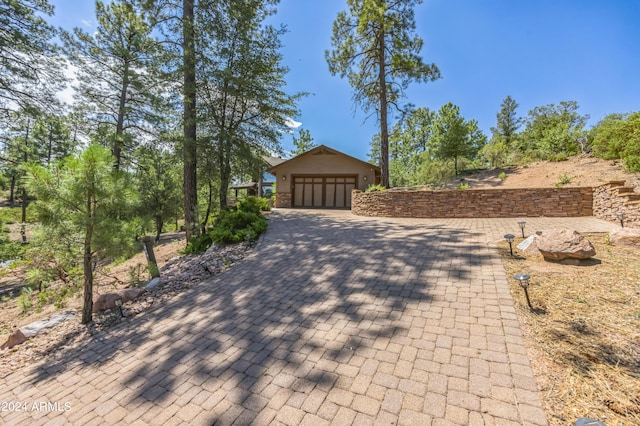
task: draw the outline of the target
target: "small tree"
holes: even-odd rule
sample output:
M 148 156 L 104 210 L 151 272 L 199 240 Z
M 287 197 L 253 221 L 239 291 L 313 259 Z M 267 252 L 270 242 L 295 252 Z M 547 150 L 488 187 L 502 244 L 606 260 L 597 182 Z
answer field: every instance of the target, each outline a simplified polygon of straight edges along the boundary
M 99 254 L 108 255 L 121 252 L 123 246 L 128 245 L 133 234 L 124 225 L 135 199 L 128 183 L 127 176 L 113 169 L 114 159 L 109 150 L 93 143 L 83 152 L 76 156 L 69 157 L 62 162 L 48 168 L 32 163 L 26 166 L 29 188 L 38 200 L 34 205 L 42 226 L 52 228 L 55 234 L 62 228 L 68 233 L 77 233 L 82 235 L 82 259 L 84 300 L 82 316 L 82 324 L 92 322 L 94 264 Z
M 454 161 L 454 174 L 458 175 L 458 163 L 460 158 L 466 158 L 473 159 L 486 142 L 486 136 L 479 130 L 476 120 L 465 121 L 461 114 L 458 106 L 449 103 L 442 106 L 435 119 L 432 140 L 437 158 L 445 160 L 450 159 Z
M 143 215 L 154 219 L 156 234 L 155 241 L 159 241 L 160 235 L 167 219 L 177 217 L 181 212 L 182 195 L 180 184 L 180 174 L 178 168 L 179 162 L 175 155 L 155 147 L 142 146 L 137 152 L 138 165 L 137 180 L 140 197 L 140 208 Z

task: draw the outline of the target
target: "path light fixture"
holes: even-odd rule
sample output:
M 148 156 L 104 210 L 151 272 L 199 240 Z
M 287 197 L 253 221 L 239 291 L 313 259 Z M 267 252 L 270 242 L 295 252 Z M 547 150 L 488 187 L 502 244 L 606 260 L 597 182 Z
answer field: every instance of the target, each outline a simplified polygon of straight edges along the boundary
M 114 300 L 114 302 L 115 306 L 117 307 L 121 317 L 124 317 L 122 309 L 123 301 L 124 300 L 120 297 Z
M 507 234 L 503 236 L 508 243 L 510 248 L 510 253 L 512 257 L 513 255 L 512 244 L 513 244 L 515 237 L 513 234 Z
M 528 274 L 521 273 L 519 274 L 514 275 L 514 279 L 518 281 L 519 284 L 523 289 L 525 293 L 527 303 L 529 307 L 532 312 L 534 310 L 530 301 L 530 299 L 528 293 L 528 288 L 530 284 L 530 275 Z
M 624 212 L 618 212 L 620 213 L 616 213 L 616 217 L 619 221 L 622 228 L 624 228 Z
M 522 232 L 522 238 L 525 238 L 524 230 L 525 228 L 526 223 L 527 222 L 523 221 L 516 222 L 520 228 Z

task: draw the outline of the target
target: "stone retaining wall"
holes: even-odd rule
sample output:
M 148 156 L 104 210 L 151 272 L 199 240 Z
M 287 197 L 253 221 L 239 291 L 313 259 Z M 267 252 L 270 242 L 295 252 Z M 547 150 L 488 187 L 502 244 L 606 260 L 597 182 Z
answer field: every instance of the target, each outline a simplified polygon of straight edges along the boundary
M 430 191 L 388 191 L 364 193 L 358 190 L 352 191 L 352 212 L 357 215 L 366 216 L 391 217 L 442 218 L 466 218 L 471 217 L 486 218 L 509 217 L 564 217 L 593 216 L 594 188 L 548 188 L 526 189 L 481 189 Z
M 619 223 L 618 213 L 624 213 L 624 222 L 626 226 L 640 227 L 640 193 L 635 192 L 634 186 L 625 186 L 625 181 L 612 181 L 594 189 L 593 215 L 598 218 Z

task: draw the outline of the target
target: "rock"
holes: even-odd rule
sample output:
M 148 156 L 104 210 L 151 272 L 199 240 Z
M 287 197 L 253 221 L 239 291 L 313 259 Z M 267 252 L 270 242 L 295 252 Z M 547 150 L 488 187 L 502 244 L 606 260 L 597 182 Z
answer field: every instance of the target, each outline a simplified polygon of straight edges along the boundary
M 28 339 L 46 330 L 54 327 L 59 324 L 75 317 L 77 312 L 74 310 L 67 310 L 53 315 L 47 320 L 36 321 L 28 325 L 21 328 L 20 330 Z
M 612 245 L 635 247 L 640 247 L 640 229 L 634 228 L 620 228 L 610 234 L 610 240 Z
M 576 231 L 563 229 L 551 229 L 537 233 L 536 245 L 545 260 L 560 261 L 567 259 L 588 259 L 592 257 L 596 254 L 595 249 L 588 239 L 584 237 Z
M 146 286 L 147 289 L 152 289 L 159 285 L 161 282 L 161 278 L 159 277 L 155 277 L 150 280 Z
M 0 345 L 0 349 L 8 349 L 12 348 L 12 347 L 23 343 L 29 339 L 19 330 L 16 330 L 15 332 L 11 334 L 6 342 L 1 346 Z
M 125 303 L 137 297 L 146 291 L 142 288 L 129 288 L 107 293 L 101 295 L 94 301 L 93 306 L 93 313 L 115 308 L 115 301 L 118 299 L 122 299 L 122 302 Z

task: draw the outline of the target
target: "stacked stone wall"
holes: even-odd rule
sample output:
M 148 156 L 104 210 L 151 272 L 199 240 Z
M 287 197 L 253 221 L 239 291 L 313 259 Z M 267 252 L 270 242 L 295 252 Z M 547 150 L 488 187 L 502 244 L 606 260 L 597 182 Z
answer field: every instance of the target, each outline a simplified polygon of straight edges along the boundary
M 640 227 L 640 193 L 636 192 L 633 186 L 625 186 L 625 181 L 612 181 L 594 189 L 593 215 L 598 218 L 619 223 L 618 213 L 624 213 L 623 219 L 625 226 L 634 227 Z
M 378 217 L 452 218 L 540 217 L 563 217 L 592 216 L 594 204 L 594 189 L 590 187 L 577 188 L 499 189 L 482 189 L 429 191 L 419 190 L 370 192 L 366 193 L 354 189 L 352 195 L 352 211 L 355 215 Z

